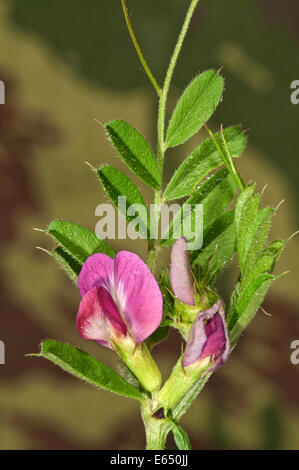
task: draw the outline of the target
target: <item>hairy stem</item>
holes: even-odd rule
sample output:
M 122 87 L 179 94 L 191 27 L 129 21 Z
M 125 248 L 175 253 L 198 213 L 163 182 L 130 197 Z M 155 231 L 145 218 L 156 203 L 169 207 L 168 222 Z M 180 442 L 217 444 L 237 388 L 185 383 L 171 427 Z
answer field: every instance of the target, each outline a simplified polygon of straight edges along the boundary
M 156 268 L 156 264 L 158 255 L 160 248 L 160 244 L 158 239 L 159 233 L 160 219 L 161 207 L 163 202 L 162 198 L 162 194 L 161 190 L 157 190 L 154 194 L 154 203 L 151 210 L 151 239 L 149 242 L 149 247 L 146 261 L 153 274 L 155 274 Z
M 161 180 L 163 183 L 164 163 L 165 152 L 167 148 L 165 142 L 165 126 L 167 102 L 168 95 L 173 75 L 182 46 L 188 30 L 195 9 L 199 1 L 200 0 L 192 0 L 186 15 L 181 31 L 168 67 L 159 103 L 157 130 L 157 160 L 158 166 L 161 176 Z M 160 245 L 158 240 L 155 241 L 149 249 L 148 258 L 150 259 L 152 272 L 155 272 L 157 259 Z M 163 203 L 160 190 L 155 191 L 154 202 L 159 205 L 156 209 L 157 223 L 157 228 L 159 231 L 160 221 L 161 204 Z
M 144 423 L 146 434 L 146 450 L 164 450 L 166 442 L 167 436 L 171 428 L 171 423 L 166 419 L 162 417 L 161 419 L 152 415 L 151 403 L 149 402 L 142 406 L 142 418 Z
M 199 0 L 192 0 L 188 10 L 171 59 L 169 64 L 162 91 L 159 87 L 145 60 L 133 30 L 130 20 L 125 0 L 121 0 L 122 5 L 129 32 L 137 53 L 146 73 L 156 90 L 160 98 L 159 103 L 157 129 L 157 162 L 161 177 L 163 183 L 164 163 L 165 152 L 167 148 L 165 141 L 165 126 L 167 102 L 168 95 L 173 75 L 182 46 L 189 27 L 192 16 Z M 153 404 L 154 399 L 142 407 L 142 416 L 145 426 L 147 443 L 146 448 L 149 450 L 163 450 L 165 446 L 167 436 L 171 428 L 168 419 L 160 419 L 152 415 Z M 154 228 L 153 226 L 154 240 L 149 242 L 149 247 L 147 259 L 147 263 L 153 273 L 155 273 L 160 244 L 158 238 L 160 224 L 161 208 L 163 201 L 161 189 L 155 191 L 154 196 L 154 203 L 153 220 Z
M 125 0 L 121 0 L 123 10 L 128 29 L 133 43 L 141 63 L 147 75 L 154 87 L 159 97 L 160 95 L 161 97 L 162 92 L 155 78 L 152 73 L 142 52 L 134 32 L 130 19 L 128 11 Z
M 166 148 L 164 140 L 165 132 L 165 122 L 166 110 L 168 94 L 170 87 L 173 75 L 177 62 L 180 53 L 195 9 L 199 1 L 200 0 L 192 0 L 188 10 L 177 42 L 172 56 L 169 65 L 164 83 L 159 105 L 158 122 L 158 163 L 162 176 L 163 174 L 163 170 L 164 156 Z

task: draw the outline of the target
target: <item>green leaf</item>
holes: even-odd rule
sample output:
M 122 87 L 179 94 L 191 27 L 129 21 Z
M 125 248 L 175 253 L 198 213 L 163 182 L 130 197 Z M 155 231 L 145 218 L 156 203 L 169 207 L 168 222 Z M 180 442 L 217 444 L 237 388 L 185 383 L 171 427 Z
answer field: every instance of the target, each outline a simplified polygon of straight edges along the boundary
M 197 133 L 203 125 L 204 121 L 208 121 L 216 108 L 221 98 L 223 92 L 224 82 L 223 78 L 213 70 L 208 70 L 196 77 L 185 90 L 179 100 L 170 121 L 166 137 L 166 143 L 167 147 L 173 147 L 183 143 Z
M 62 248 L 59 245 L 54 251 L 50 252 L 49 252 L 56 260 L 66 272 L 69 276 L 73 282 L 77 284 L 77 279 L 82 267 L 82 264 L 77 261 Z
M 88 257 L 95 253 L 103 253 L 109 256 L 114 257 L 116 253 L 114 249 L 103 240 L 100 239 L 93 233 L 86 228 L 74 223 L 61 220 L 55 220 L 50 225 L 46 233 L 48 233 L 61 245 L 62 249 L 71 255 L 74 259 L 80 263 L 84 263 Z M 57 254 L 61 258 L 63 257 L 63 253 L 60 250 Z
M 52 340 L 45 340 L 41 345 L 41 352 L 37 355 L 47 359 L 81 380 L 86 382 L 99 388 L 105 389 L 115 393 L 141 401 L 143 401 L 143 396 L 139 391 L 128 383 L 113 371 L 94 357 L 75 347 L 65 343 Z
M 208 229 L 204 231 L 203 237 L 204 243 L 202 248 L 200 251 L 193 254 L 193 260 L 192 265 L 196 265 L 198 264 L 206 269 L 208 273 L 207 280 L 212 281 L 219 271 L 224 268 L 227 263 L 233 258 L 236 248 L 236 241 L 234 221 L 234 211 L 230 211 L 217 218 L 215 221 Z
M 223 214 L 231 202 L 237 188 L 234 180 L 226 168 L 223 168 L 206 180 L 200 187 L 191 197 L 187 199 L 182 208 L 170 223 L 168 231 L 166 230 L 162 237 L 161 246 L 171 246 L 174 241 L 173 233 L 174 231 L 174 227 L 181 226 L 181 234 L 183 231 L 184 209 L 187 205 L 191 205 L 191 215 L 192 219 L 191 226 L 195 228 L 195 213 L 194 215 L 195 206 L 199 204 L 203 204 L 203 222 L 206 230 L 219 216 Z M 169 232 L 169 236 L 167 239 L 166 237 Z
M 172 290 L 169 275 L 169 273 L 162 268 L 164 267 L 161 267 L 161 269 L 159 285 L 163 299 L 163 316 L 161 324 L 161 326 L 165 326 L 169 323 L 167 323 L 167 319 L 171 318 L 172 319 L 174 315 L 174 295 L 172 294 Z
M 130 222 L 136 218 L 136 214 L 133 216 L 127 214 L 128 207 L 138 204 L 142 209 L 138 214 L 140 221 L 139 231 L 146 236 L 150 226 L 148 212 L 144 200 L 135 184 L 124 174 L 116 168 L 106 165 L 98 169 L 97 172 L 104 189 L 110 198 L 112 202 L 125 218 Z M 119 207 L 119 197 L 125 197 L 126 199 L 125 204 Z
M 285 241 L 281 240 L 274 241 L 266 246 L 273 216 L 276 210 L 268 207 L 259 211 L 260 195 L 254 195 L 254 186 L 250 186 L 244 190 L 237 200 L 235 212 L 235 225 L 238 239 L 237 246 L 241 277 L 233 292 L 228 317 L 229 328 L 231 332 L 232 342 L 236 342 L 237 338 L 253 318 L 262 303 L 267 292 L 272 283 L 278 277 L 270 274 L 285 245 Z
M 244 206 L 247 202 L 252 197 L 254 193 L 255 187 L 254 185 L 250 185 L 243 190 L 238 197 L 235 207 L 235 224 L 237 237 L 239 238 L 239 234 L 242 216 Z
M 271 275 L 267 273 L 262 274 L 249 285 L 240 296 L 237 296 L 236 304 L 231 307 L 228 320 L 231 340 L 233 345 L 239 336 L 252 320 L 263 301 L 272 283 L 277 277 Z
M 274 266 L 286 245 L 286 241 L 284 240 L 273 240 L 266 248 L 266 252 L 271 254 L 274 258 L 274 262 L 273 264 Z
M 171 179 L 165 190 L 164 197 L 166 201 L 183 197 L 188 195 L 193 191 L 203 178 L 213 170 L 223 164 L 222 159 L 211 137 L 210 137 L 194 150 L 191 154 L 180 166 Z M 236 126 L 224 130 L 224 134 L 230 151 L 233 156 L 240 156 L 246 146 L 247 138 L 242 132 L 241 128 Z M 224 153 L 225 151 L 223 141 L 219 131 L 215 136 L 217 143 Z
M 262 254 L 250 268 L 246 272 L 243 279 L 241 284 L 240 295 L 244 292 L 247 287 L 251 284 L 262 274 L 266 273 L 270 273 L 275 262 L 275 258 L 272 254 L 267 254 L 267 252 L 263 252 Z
M 44 252 L 45 252 L 55 260 L 58 264 L 68 275 L 73 282 L 77 285 L 78 276 L 82 268 L 82 264 L 80 263 L 59 246 L 51 251 L 44 248 L 39 248 Z
M 226 168 L 223 168 L 206 180 L 197 193 L 199 197 L 206 196 L 201 199 L 203 206 L 204 226 L 206 230 L 212 225 L 214 221 L 222 215 L 230 204 L 237 190 L 237 186 L 235 181 Z M 197 196 L 196 193 L 188 199 L 190 204 L 197 203 Z
M 174 438 L 176 444 L 179 450 L 191 450 L 191 445 L 190 440 L 187 434 L 183 429 L 181 426 L 172 422 L 172 431 Z
M 246 277 L 247 273 L 252 269 L 257 259 L 264 247 L 266 243 L 271 225 L 274 209 L 270 208 L 265 208 L 256 215 L 251 224 L 248 228 L 248 231 L 245 237 L 244 244 L 240 261 L 240 265 L 242 276 Z
M 114 120 L 105 125 L 105 127 L 114 145 L 120 156 L 133 172 L 146 183 L 155 189 L 159 189 L 161 185 L 161 179 L 155 157 L 149 145 L 142 135 L 134 128 L 124 121 L 120 120 Z
M 244 254 L 245 242 L 249 231 L 251 230 L 253 222 L 258 213 L 259 208 L 260 198 L 257 194 L 253 196 L 248 198 L 248 199 L 242 207 L 242 211 L 239 222 L 237 236 L 237 248 L 239 263 L 242 273 L 245 260 Z
M 180 401 L 175 404 L 171 411 L 172 415 L 175 420 L 179 420 L 184 413 L 188 410 L 192 403 L 202 390 L 210 378 L 212 374 L 211 372 L 205 375 L 200 377 L 194 384 Z

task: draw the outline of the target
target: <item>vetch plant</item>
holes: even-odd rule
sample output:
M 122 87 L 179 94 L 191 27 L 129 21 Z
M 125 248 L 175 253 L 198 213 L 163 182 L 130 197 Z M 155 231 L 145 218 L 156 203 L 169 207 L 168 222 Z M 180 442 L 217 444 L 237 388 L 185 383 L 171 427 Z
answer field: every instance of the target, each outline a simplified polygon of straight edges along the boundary
M 234 163 L 245 149 L 247 138 L 240 126 L 222 127 L 214 134 L 206 124 L 222 99 L 224 80 L 219 71 L 207 70 L 198 75 L 186 88 L 179 99 L 167 126 L 166 123 L 167 100 L 173 74 L 192 16 L 199 0 L 191 1 L 169 65 L 163 87 L 159 86 L 148 66 L 133 31 L 125 1 L 121 0 L 125 17 L 132 40 L 147 75 L 158 95 L 157 149 L 155 153 L 142 135 L 131 125 L 121 120 L 114 120 L 104 126 L 111 141 L 124 163 L 144 182 L 153 189 L 153 209 L 150 215 L 140 191 L 125 174 L 108 164 L 94 170 L 112 203 L 131 223 L 133 215 L 127 210 L 128 206 L 142 207 L 136 231 L 142 229 L 149 245 L 145 262 L 134 253 L 123 251 L 117 252 L 104 240 L 80 225 L 62 220 L 54 220 L 45 232 L 59 244 L 49 253 L 65 270 L 78 287 L 82 297 L 77 316 L 78 333 L 85 339 L 98 342 L 100 347 L 111 348 L 124 364 L 122 377 L 94 357 L 75 347 L 55 340 L 42 341 L 39 356 L 47 359 L 78 378 L 95 386 L 139 401 L 146 434 L 146 449 L 164 449 L 167 436 L 171 431 L 179 449 L 191 449 L 188 436 L 178 423 L 214 372 L 227 361 L 241 334 L 253 319 L 273 281 L 279 277 L 271 273 L 287 241 L 282 240 L 268 241 L 272 219 L 278 208 L 261 207 L 261 195 L 256 192 L 254 184 L 245 185 Z M 157 343 L 166 340 L 170 328 L 177 328 L 186 344 L 178 354 L 178 360 L 164 385 L 158 367 L 151 355 L 151 350 Z M 205 126 L 208 136 L 181 164 L 164 188 L 164 160 L 167 150 L 183 144 Z M 236 254 L 240 273 L 227 306 L 215 286 L 217 275 L 228 265 Z M 161 221 L 161 211 L 166 202 L 183 199 L 181 210 L 167 226 L 167 236 L 158 237 Z M 187 249 L 199 229 L 196 208 L 199 204 L 203 206 L 204 225 L 202 246 L 198 249 Z M 170 271 L 163 267 L 156 279 L 157 258 L 161 250 L 171 246 Z M 188 237 L 176 237 L 175 225 L 183 223 L 187 206 L 191 230 Z M 119 207 L 119 199 L 125 201 L 123 209 Z

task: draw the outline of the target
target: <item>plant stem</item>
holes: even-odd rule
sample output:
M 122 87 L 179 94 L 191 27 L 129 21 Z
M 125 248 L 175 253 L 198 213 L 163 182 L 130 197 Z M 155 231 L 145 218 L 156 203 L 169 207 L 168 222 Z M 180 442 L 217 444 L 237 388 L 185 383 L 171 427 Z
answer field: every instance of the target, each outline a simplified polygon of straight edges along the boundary
M 151 405 L 150 403 L 146 403 L 146 404 L 142 406 L 142 418 L 144 423 L 146 434 L 146 450 L 164 450 L 167 436 L 171 428 L 171 424 L 168 420 L 164 419 L 158 419 L 152 416 Z
M 160 248 L 160 244 L 158 238 L 159 233 L 160 219 L 161 207 L 163 203 L 161 190 L 156 190 L 154 194 L 154 202 L 153 207 L 152 205 L 153 210 L 151 214 L 151 238 L 153 233 L 154 239 L 149 240 L 149 247 L 146 261 L 153 274 L 155 274 L 156 268 L 156 264 L 158 255 Z
M 231 155 L 224 135 L 222 125 L 221 128 L 221 134 L 226 154 L 223 152 L 213 133 L 209 128 L 205 122 L 205 127 L 208 133 L 211 137 L 224 163 L 231 174 L 237 185 L 241 193 L 245 188 L 246 186 L 241 177 L 234 163 L 233 159 Z
M 158 119 L 158 164 L 161 172 L 163 175 L 163 167 L 164 157 L 166 146 L 164 141 L 165 129 L 165 120 L 167 100 L 172 78 L 183 43 L 190 25 L 191 20 L 195 9 L 199 1 L 200 0 L 192 0 L 190 6 L 188 10 L 177 42 L 172 56 L 169 65 L 163 87 L 162 94 L 160 99 Z
M 141 63 L 147 75 L 154 87 L 159 97 L 160 95 L 161 97 L 162 92 L 155 78 L 152 73 L 142 52 L 134 32 L 130 19 L 128 11 L 125 0 L 121 0 L 123 10 L 128 29 L 135 48 L 138 55 Z
M 163 181 L 164 163 L 165 152 L 167 149 L 165 142 L 165 125 L 166 115 L 167 99 L 173 75 L 181 49 L 189 27 L 192 16 L 199 0 L 192 0 L 188 10 L 171 59 L 169 65 L 166 75 L 159 103 L 157 130 L 157 160 L 158 166 L 161 176 L 161 181 Z M 160 245 L 158 240 L 155 241 L 150 248 L 148 254 L 148 259 L 151 264 L 151 268 L 152 272 L 155 272 L 157 259 Z M 163 202 L 161 195 L 161 190 L 156 190 L 154 198 L 154 203 L 158 205 L 156 208 L 156 218 L 155 222 L 158 230 L 160 225 L 160 219 L 161 205 Z
M 233 173 L 235 179 L 238 185 L 241 192 L 245 189 L 246 186 L 241 176 L 236 167 L 234 162 L 227 144 L 223 130 L 223 126 L 221 124 L 221 134 L 224 145 L 226 152 L 228 161 Z

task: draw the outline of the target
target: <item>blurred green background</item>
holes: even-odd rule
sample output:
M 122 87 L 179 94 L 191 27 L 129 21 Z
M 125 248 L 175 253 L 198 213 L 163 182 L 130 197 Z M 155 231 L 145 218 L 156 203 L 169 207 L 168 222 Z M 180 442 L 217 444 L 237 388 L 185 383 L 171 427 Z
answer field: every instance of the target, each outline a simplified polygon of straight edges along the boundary
M 64 275 L 45 254 L 37 251 L 34 246 L 51 246 L 42 234 L 33 231 L 31 227 L 45 227 L 52 219 L 61 218 L 80 223 L 94 230 L 97 219 L 94 213 L 96 206 L 107 199 L 84 160 L 96 165 L 107 162 L 124 169 L 94 118 L 103 123 L 113 118 L 123 118 L 140 129 L 155 146 L 156 98 L 131 45 L 121 12 L 120 0 L 1 0 L 0 5 L 0 79 L 6 83 L 6 105 L 0 105 L 0 147 L 1 263 L 0 267 L 1 289 L 0 338 L 6 344 L 6 365 L 0 365 L 0 449 L 121 449 L 144 448 L 144 439 L 138 407 L 135 403 L 94 389 L 70 377 L 41 359 L 24 357 L 26 353 L 37 352 L 40 340 L 47 337 L 68 341 L 92 353 L 114 368 L 118 367 L 113 352 L 80 339 L 74 324 L 80 295 Z M 213 126 L 241 123 L 250 130 L 249 146 L 238 164 L 245 181 L 256 180 L 259 190 L 268 185 L 264 193 L 264 203 L 274 205 L 285 199 L 273 223 L 272 238 L 287 238 L 298 229 L 299 171 L 298 107 L 290 103 L 290 83 L 299 78 L 299 8 L 297 0 L 202 0 L 195 16 L 177 68 L 170 100 L 170 110 L 184 86 L 199 72 L 210 67 L 222 67 L 227 84 L 224 98 L 213 119 Z M 269 316 L 260 311 L 256 319 L 244 335 L 229 362 L 214 376 L 182 422 L 195 449 L 299 449 L 299 367 L 290 363 L 290 342 L 299 338 L 298 240 L 296 236 L 289 244 L 277 268 L 277 272 L 291 271 L 273 286 L 264 304 Z M 158 80 L 162 80 L 187 6 L 188 0 L 127 0 L 137 36 Z M 173 332 L 166 343 L 156 348 L 155 355 L 165 375 L 175 362 L 180 348 L 180 338 Z M 181 160 L 203 139 L 201 134 L 186 145 L 170 151 L 166 161 L 168 179 Z M 113 247 L 136 250 L 142 257 L 146 246 L 142 243 L 113 241 Z M 222 292 L 228 292 L 235 280 L 234 269 L 224 272 L 220 285 Z M 151 191 L 140 185 L 150 202 Z M 174 448 L 171 439 L 167 448 Z

